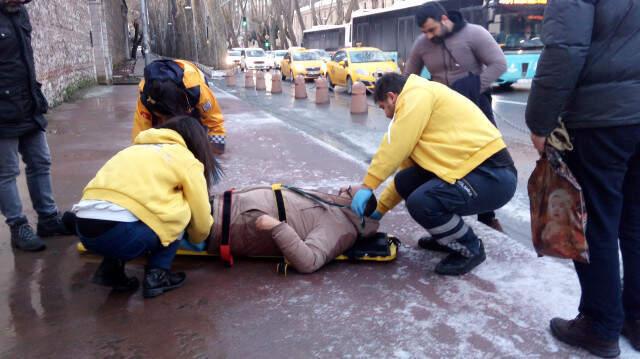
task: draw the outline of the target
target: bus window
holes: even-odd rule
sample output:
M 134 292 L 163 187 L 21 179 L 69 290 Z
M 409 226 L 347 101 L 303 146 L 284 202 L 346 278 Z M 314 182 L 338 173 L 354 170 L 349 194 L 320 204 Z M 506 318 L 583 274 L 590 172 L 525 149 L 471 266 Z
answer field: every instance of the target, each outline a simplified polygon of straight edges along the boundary
M 544 47 L 540 37 L 542 23 L 542 15 L 525 15 L 506 12 L 496 16 L 496 22 L 489 27 L 489 29 L 501 48 L 506 51 L 513 50 L 532 50 Z

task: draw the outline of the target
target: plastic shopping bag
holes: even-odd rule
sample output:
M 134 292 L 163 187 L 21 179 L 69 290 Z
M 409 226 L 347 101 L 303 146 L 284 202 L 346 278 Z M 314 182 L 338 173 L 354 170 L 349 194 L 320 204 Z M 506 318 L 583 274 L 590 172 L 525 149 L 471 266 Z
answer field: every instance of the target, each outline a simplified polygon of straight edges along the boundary
M 534 170 L 528 182 L 528 190 L 530 201 L 532 236 L 533 245 L 539 256 L 550 256 L 570 259 L 580 262 L 589 263 L 589 253 L 585 233 L 587 217 L 582 191 L 580 186 L 564 161 L 559 150 L 548 144 L 543 155 L 538 161 Z M 565 136 L 566 142 L 569 136 Z

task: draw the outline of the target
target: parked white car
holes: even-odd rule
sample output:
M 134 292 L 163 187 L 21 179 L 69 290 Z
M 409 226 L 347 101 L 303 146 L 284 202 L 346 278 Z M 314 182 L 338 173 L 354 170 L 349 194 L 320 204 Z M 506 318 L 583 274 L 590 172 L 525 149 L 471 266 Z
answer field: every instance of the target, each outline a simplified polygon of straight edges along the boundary
M 243 71 L 250 70 L 270 70 L 272 66 L 264 50 L 260 48 L 248 48 L 243 50 L 243 55 L 241 61 L 241 67 Z
M 277 51 L 273 51 L 274 59 L 274 66 L 276 69 L 280 69 L 280 64 L 284 57 L 287 53 L 287 50 L 275 50 Z
M 228 50 L 227 53 L 227 57 L 226 62 L 229 67 L 240 66 L 241 62 L 241 50 L 239 49 L 237 50 Z

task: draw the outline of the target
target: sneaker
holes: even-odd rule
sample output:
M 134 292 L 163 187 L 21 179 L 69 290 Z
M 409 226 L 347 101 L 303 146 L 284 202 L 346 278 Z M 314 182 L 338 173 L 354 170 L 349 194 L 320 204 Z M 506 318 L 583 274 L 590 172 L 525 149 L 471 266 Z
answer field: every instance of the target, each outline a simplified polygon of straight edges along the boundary
M 427 250 L 448 253 L 454 253 L 455 251 L 448 247 L 440 244 L 429 236 L 423 236 L 425 237 L 421 237 L 418 241 L 418 246 L 422 248 Z
M 466 274 L 485 261 L 486 257 L 485 251 L 482 242 L 480 243 L 479 253 L 471 257 L 466 257 L 457 252 L 450 254 L 446 257 L 436 266 L 435 270 L 436 274 L 456 276 Z
M 636 351 L 640 351 L 640 320 L 626 320 L 623 327 L 622 331 L 622 335 L 628 339 L 632 346 Z
M 74 233 L 66 227 L 58 213 L 55 214 L 47 217 L 39 219 L 37 227 L 37 234 L 41 237 L 48 237 L 62 235 L 70 235 Z
M 92 283 L 99 285 L 110 287 L 115 291 L 119 292 L 134 291 L 139 287 L 139 282 L 137 278 L 133 277 L 127 277 L 124 269 L 125 263 L 122 261 L 110 258 L 104 258 L 102 262 L 92 277 Z
M 144 298 L 150 298 L 158 296 L 166 292 L 182 286 L 186 278 L 186 274 L 182 272 L 173 273 L 168 270 L 157 268 L 145 268 L 145 276 L 143 286 L 143 294 Z
M 46 245 L 44 241 L 35 234 L 31 226 L 25 220 L 25 222 L 14 225 L 10 227 L 11 235 L 11 243 L 13 247 L 25 251 L 40 251 L 45 249 Z
M 574 320 L 566 320 L 559 318 L 553 318 L 550 323 L 550 327 L 552 335 L 559 340 L 572 346 L 579 347 L 588 351 L 592 354 L 604 358 L 614 358 L 620 355 L 619 345 L 617 340 L 605 340 L 599 337 L 593 330 L 592 320 L 581 314 L 579 314 Z

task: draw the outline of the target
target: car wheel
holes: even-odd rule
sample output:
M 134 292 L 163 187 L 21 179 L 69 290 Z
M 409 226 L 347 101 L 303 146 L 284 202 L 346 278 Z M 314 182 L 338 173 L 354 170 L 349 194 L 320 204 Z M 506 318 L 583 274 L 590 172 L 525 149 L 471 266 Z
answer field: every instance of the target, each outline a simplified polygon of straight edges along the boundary
M 347 94 L 351 95 L 352 93 L 352 88 L 353 84 L 351 78 L 349 77 L 347 77 Z
M 286 78 L 285 74 L 281 72 L 281 80 L 284 81 L 286 80 Z
M 334 91 L 335 87 L 335 86 L 332 81 L 329 75 L 327 75 L 328 89 L 332 91 Z

